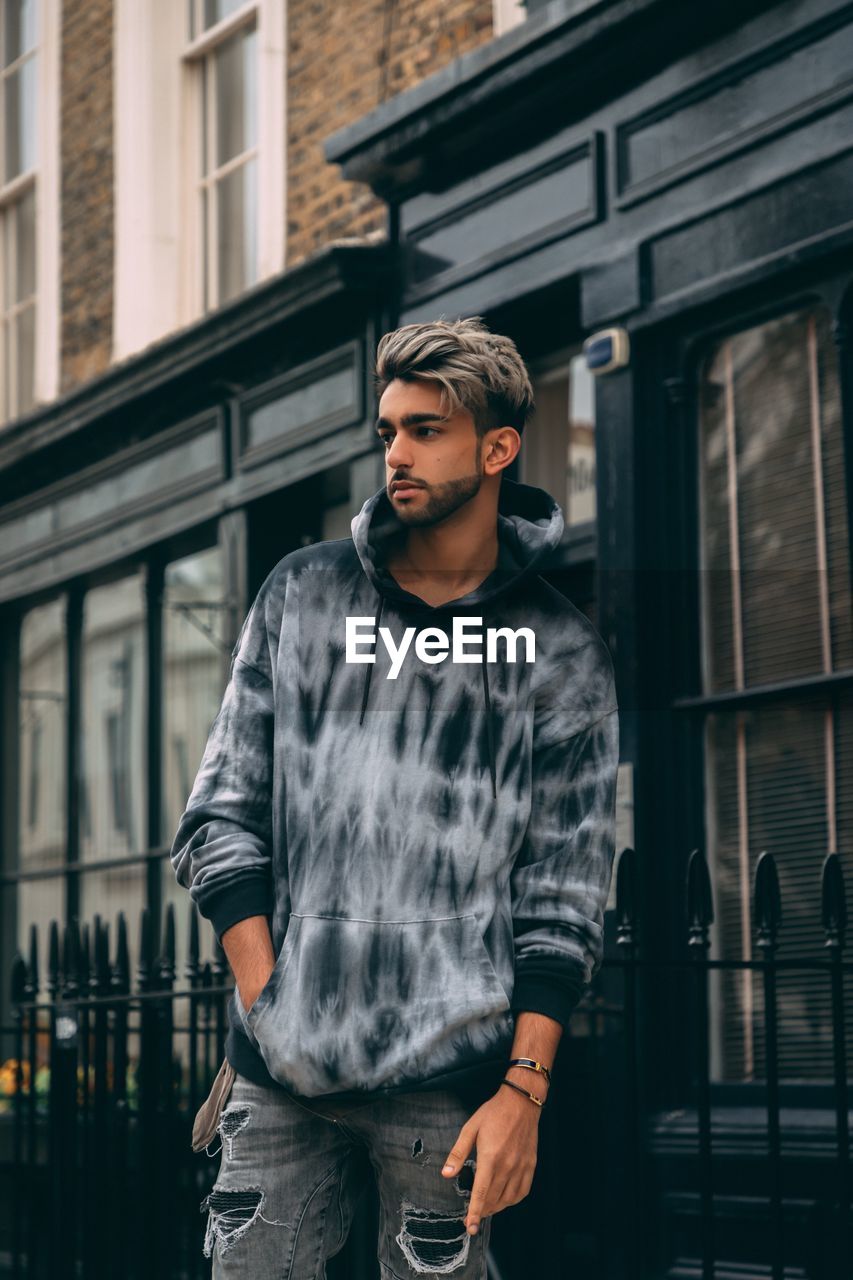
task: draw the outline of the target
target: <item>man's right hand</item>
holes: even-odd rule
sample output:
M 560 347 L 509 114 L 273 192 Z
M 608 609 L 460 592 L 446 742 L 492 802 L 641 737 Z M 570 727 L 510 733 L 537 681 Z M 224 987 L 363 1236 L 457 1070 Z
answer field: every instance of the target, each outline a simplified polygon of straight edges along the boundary
M 255 1000 L 270 978 L 275 964 L 273 945 L 267 916 L 253 916 L 238 922 L 225 931 L 220 939 L 233 973 L 244 1009 L 248 1012 Z

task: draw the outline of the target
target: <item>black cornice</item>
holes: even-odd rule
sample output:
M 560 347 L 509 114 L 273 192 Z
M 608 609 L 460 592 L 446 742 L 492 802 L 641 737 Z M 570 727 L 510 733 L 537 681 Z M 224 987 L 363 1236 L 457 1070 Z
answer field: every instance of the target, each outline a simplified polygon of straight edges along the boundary
M 376 193 L 394 204 L 425 190 L 438 191 L 498 160 L 503 160 L 618 96 L 686 53 L 770 7 L 779 0 L 718 0 L 707 6 L 692 0 L 554 0 L 513 30 L 460 57 L 413 88 L 384 103 L 354 123 L 328 136 L 324 143 L 327 160 L 341 165 L 345 178 L 368 183 Z
M 127 410 L 137 413 L 144 402 L 168 395 L 172 387 L 183 386 L 192 378 L 228 377 L 228 357 L 277 326 L 321 320 L 326 308 L 362 294 L 366 306 L 385 295 L 393 254 L 387 242 L 373 245 L 332 245 L 270 281 L 250 289 L 238 299 L 108 369 L 65 396 L 39 408 L 0 431 L 0 473 L 5 491 L 10 472 L 69 438 L 86 433 L 86 429 Z

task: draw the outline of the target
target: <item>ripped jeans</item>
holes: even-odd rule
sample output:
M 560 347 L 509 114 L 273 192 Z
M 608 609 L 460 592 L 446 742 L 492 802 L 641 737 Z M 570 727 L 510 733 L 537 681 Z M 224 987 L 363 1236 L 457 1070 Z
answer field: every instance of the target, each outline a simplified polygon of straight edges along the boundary
M 212 1280 L 241 1276 L 258 1280 L 325 1280 L 325 1262 L 343 1247 L 372 1163 L 379 1191 L 378 1259 L 383 1280 L 409 1280 L 416 1275 L 454 1275 L 457 1280 L 486 1280 L 486 1257 L 492 1219 L 484 1216 L 475 1235 L 468 1236 L 464 1222 L 473 1182 L 476 1148 L 455 1178 L 444 1177 L 440 1170 L 470 1112 L 453 1092 L 413 1091 L 372 1101 L 326 1107 L 320 1097 L 305 1106 L 284 1092 L 254 1083 L 238 1073 L 220 1113 L 221 1162 L 215 1185 L 200 1207 L 209 1212 L 203 1253 L 213 1259 Z

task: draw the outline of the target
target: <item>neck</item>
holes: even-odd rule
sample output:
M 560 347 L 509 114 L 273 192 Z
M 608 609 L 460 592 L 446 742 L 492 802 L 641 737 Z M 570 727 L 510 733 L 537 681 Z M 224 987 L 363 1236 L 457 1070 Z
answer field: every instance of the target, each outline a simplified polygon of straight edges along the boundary
M 484 576 L 492 572 L 497 565 L 498 551 L 497 531 L 496 527 L 473 542 L 463 543 L 454 537 L 437 536 L 437 531 L 410 530 L 402 550 L 405 564 L 411 573 L 427 576 L 440 574 L 445 581 L 452 581 L 455 576 L 461 581 L 479 573 Z
M 498 559 L 497 498 L 488 505 L 472 501 L 436 525 L 408 529 L 399 551 L 389 562 L 389 567 L 395 578 L 409 589 L 414 585 L 432 586 L 432 594 L 451 599 L 473 590 L 496 568 Z

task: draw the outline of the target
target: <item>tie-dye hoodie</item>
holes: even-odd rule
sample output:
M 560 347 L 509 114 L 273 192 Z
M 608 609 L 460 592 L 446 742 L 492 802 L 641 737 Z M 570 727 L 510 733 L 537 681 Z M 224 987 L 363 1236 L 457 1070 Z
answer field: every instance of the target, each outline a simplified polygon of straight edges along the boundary
M 230 678 L 170 853 L 175 874 L 219 936 L 246 916 L 269 915 L 276 962 L 271 976 L 247 1012 L 236 989 L 230 1003 L 226 1055 L 237 1070 L 260 1083 L 279 1084 L 296 1096 L 362 1096 L 423 1088 L 455 1088 L 475 1102 L 497 1088 L 512 1046 L 515 1013 L 528 1009 L 565 1022 L 601 963 L 603 918 L 614 854 L 618 719 L 611 657 L 591 621 L 535 571 L 564 530 L 561 509 L 545 491 L 503 479 L 498 511 L 499 565 L 475 590 L 435 608 L 399 586 L 384 566 L 391 548 L 405 534 L 383 487 L 352 521 L 352 538 L 324 542 L 284 555 L 260 588 L 233 649 Z M 406 628 L 438 627 L 451 639 L 454 616 L 469 618 L 475 630 L 532 628 L 535 660 L 519 645 L 514 663 L 501 639 L 493 662 L 423 661 L 412 643 L 393 680 L 388 645 L 377 640 L 382 626 L 398 647 Z M 360 617 L 362 633 L 376 630 L 375 663 L 346 662 L 346 617 Z

